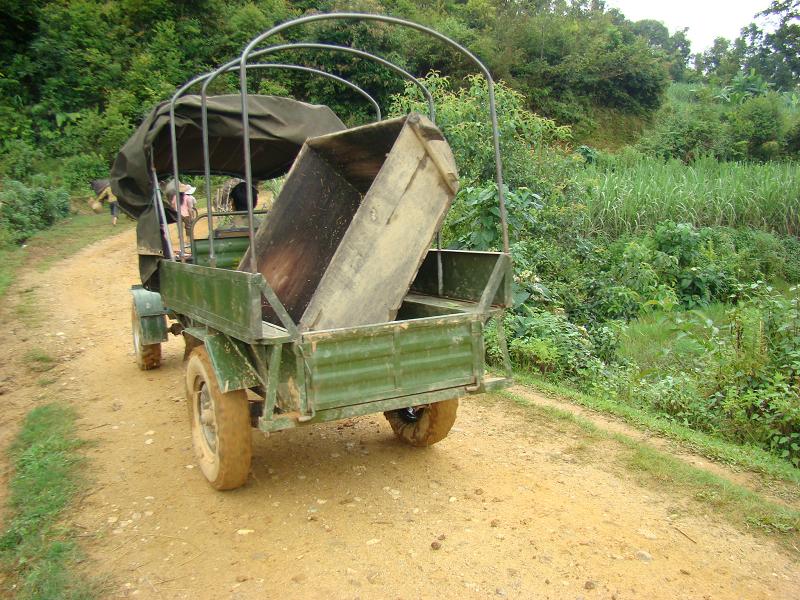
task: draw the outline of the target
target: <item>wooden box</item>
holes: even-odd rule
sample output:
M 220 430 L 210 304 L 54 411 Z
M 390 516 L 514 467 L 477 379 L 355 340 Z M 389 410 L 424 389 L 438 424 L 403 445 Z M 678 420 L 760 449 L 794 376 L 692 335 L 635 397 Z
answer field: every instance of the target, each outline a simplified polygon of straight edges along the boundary
M 258 271 L 264 276 L 302 331 L 338 328 L 385 322 L 393 320 L 448 210 L 459 185 L 452 152 L 438 129 L 424 116 L 413 114 L 307 140 L 298 156 L 271 211 L 257 231 L 254 245 Z M 281 323 L 265 301 L 262 312 L 266 321 Z M 239 268 L 249 268 L 249 249 Z

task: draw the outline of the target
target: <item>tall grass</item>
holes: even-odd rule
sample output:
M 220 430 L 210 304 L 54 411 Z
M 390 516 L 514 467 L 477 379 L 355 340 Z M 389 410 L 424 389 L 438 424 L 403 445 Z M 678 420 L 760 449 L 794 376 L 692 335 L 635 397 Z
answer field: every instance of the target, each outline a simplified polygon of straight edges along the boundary
M 751 227 L 793 235 L 800 233 L 800 165 L 789 162 L 771 162 L 763 164 L 720 162 L 710 158 L 700 159 L 688 165 L 676 160 L 665 161 L 629 151 L 613 157 L 605 157 L 597 164 L 587 166 L 583 176 L 587 191 L 587 204 L 593 226 L 612 235 L 635 233 L 646 230 L 663 221 L 687 222 L 699 226 L 720 225 L 734 227 Z

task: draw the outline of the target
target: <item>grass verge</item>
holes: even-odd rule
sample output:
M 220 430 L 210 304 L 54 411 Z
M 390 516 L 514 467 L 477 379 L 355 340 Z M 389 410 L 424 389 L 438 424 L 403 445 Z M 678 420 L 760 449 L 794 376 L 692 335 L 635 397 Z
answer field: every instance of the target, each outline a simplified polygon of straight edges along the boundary
M 564 385 L 550 382 L 531 374 L 519 372 L 514 372 L 515 381 L 541 392 L 565 398 L 579 405 L 616 416 L 636 428 L 648 430 L 679 443 L 688 449 L 707 458 L 732 466 L 763 474 L 776 479 L 800 485 L 800 471 L 787 462 L 755 446 L 735 444 L 689 428 L 679 424 L 661 415 L 649 412 L 608 397 L 598 397 L 585 394 Z
M 755 492 L 719 476 L 697 468 L 623 434 L 604 431 L 587 419 L 567 411 L 552 407 L 536 406 L 524 398 L 511 392 L 500 392 L 500 396 L 506 397 L 516 403 L 549 419 L 567 422 L 582 430 L 585 435 L 594 440 L 612 440 L 620 444 L 622 450 L 618 459 L 627 472 L 632 473 L 639 484 L 650 488 L 665 488 L 682 496 L 688 496 L 701 505 L 714 511 L 739 528 L 751 530 L 756 529 L 779 539 L 787 548 L 797 552 L 800 545 L 800 511 L 768 501 Z
M 105 213 L 99 214 L 79 212 L 60 221 L 51 228 L 37 233 L 28 240 L 24 247 L 0 247 L 0 299 L 4 296 L 8 288 L 13 282 L 21 267 L 34 268 L 40 271 L 46 270 L 59 260 L 68 257 L 95 242 L 121 232 L 132 227 L 135 223 L 122 215 L 115 228 L 110 223 L 110 217 Z
M 96 586 L 77 574 L 75 568 L 80 557 L 73 533 L 61 520 L 82 485 L 78 470 L 81 460 L 78 451 L 82 444 L 75 432 L 75 415 L 71 409 L 55 404 L 49 404 L 35 408 L 28 414 L 16 439 L 9 450 L 14 472 L 9 485 L 10 495 L 5 529 L 0 536 L 0 564 L 6 583 L 6 592 L 19 600 L 53 598 L 73 600 L 96 598 Z

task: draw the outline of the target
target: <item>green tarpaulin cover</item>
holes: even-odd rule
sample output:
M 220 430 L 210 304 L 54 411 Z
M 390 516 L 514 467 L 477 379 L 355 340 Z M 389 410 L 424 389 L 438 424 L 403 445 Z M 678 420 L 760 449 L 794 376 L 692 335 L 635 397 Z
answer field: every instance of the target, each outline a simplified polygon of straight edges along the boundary
M 140 259 L 140 277 L 146 288 L 157 290 L 157 261 L 164 256 L 162 237 L 153 200 L 153 184 L 150 172 L 151 158 L 159 179 L 173 177 L 170 132 L 169 103 L 165 102 L 155 108 L 121 149 L 111 170 L 111 186 L 122 210 L 137 221 L 137 249 Z M 248 96 L 248 102 L 252 173 L 255 179 L 268 179 L 282 175 L 288 171 L 306 139 L 342 130 L 346 127 L 327 106 L 309 104 L 286 98 L 270 96 Z M 244 164 L 242 139 L 241 98 L 238 94 L 208 97 L 208 127 L 211 170 L 213 174 L 243 176 Z M 199 95 L 181 97 L 176 104 L 175 116 L 180 175 L 203 175 L 204 169 L 201 130 L 201 104 Z M 169 223 L 174 221 L 175 215 L 164 199 Z

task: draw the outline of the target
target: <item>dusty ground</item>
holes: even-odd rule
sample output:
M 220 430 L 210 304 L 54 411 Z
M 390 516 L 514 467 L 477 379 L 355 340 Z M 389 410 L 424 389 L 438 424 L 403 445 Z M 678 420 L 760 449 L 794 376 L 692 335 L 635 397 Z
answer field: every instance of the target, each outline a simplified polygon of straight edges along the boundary
M 182 343 L 176 339 L 166 345 L 163 368 L 145 374 L 137 369 L 130 345 L 128 287 L 137 280 L 133 231 L 92 246 L 45 273 L 28 275 L 11 298 L 33 300 L 49 321 L 35 320 L 22 308 L 7 314 L 0 354 L 4 410 L 0 415 L 0 443 L 6 444 L 22 413 L 36 403 L 62 398 L 79 408 L 81 434 L 94 442 L 88 453 L 91 488 L 70 520 L 83 532 L 90 572 L 109 577 L 108 597 L 166 598 L 618 598 L 800 598 L 800 566 L 794 557 L 768 539 L 737 530 L 715 515 L 704 514 L 690 498 L 638 486 L 617 459 L 614 441 L 593 442 L 568 425 L 531 417 L 531 413 L 499 398 L 476 397 L 463 401 L 455 429 L 443 443 L 423 451 L 398 444 L 381 415 L 276 434 L 267 438 L 255 432 L 253 475 L 246 488 L 224 494 L 211 490 L 194 464 L 182 391 Z M 29 372 L 20 356 L 30 347 L 46 349 L 62 361 L 46 376 Z

